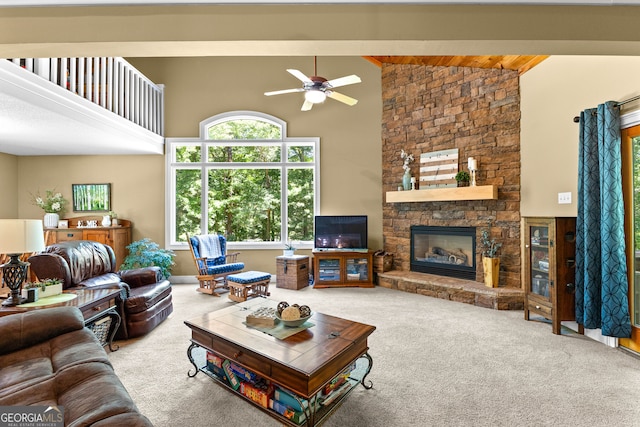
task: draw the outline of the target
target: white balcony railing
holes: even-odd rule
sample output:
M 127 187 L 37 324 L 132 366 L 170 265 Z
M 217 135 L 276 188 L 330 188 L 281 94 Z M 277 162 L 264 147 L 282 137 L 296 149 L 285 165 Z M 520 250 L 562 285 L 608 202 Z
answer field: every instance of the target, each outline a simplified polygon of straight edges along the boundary
M 90 58 L 13 58 L 8 60 L 25 69 L 110 111 L 158 135 L 163 136 L 164 128 L 164 110 L 163 87 L 152 82 L 122 58 L 102 57 L 92 57 Z

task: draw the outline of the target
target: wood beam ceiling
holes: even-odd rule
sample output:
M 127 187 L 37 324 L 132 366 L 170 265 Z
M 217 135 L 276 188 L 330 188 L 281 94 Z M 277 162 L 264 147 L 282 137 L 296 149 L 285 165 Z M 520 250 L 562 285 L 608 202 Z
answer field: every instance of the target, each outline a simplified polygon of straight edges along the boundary
M 488 55 L 486 56 L 367 56 L 366 59 L 379 66 L 383 63 L 408 64 L 415 65 L 441 66 L 458 67 L 491 68 L 517 70 L 520 76 L 541 62 L 549 56 L 542 55 Z

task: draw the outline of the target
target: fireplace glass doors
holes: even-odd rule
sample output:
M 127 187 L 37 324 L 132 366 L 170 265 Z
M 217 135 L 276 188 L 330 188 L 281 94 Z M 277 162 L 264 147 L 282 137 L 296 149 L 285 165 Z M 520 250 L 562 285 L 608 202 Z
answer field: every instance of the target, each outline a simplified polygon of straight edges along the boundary
M 472 280 L 476 280 L 476 227 L 450 227 L 428 226 L 411 226 L 411 262 L 410 267 L 411 271 L 427 273 Z

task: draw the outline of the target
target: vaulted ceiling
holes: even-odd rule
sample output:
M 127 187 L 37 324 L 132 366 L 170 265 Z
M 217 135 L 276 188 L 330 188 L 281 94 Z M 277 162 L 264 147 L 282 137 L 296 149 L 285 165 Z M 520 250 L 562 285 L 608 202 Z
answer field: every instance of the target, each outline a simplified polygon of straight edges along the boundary
M 369 56 L 364 58 L 378 65 L 385 63 L 438 66 L 446 66 L 484 68 L 493 68 L 515 70 L 521 75 L 541 62 L 549 56 L 543 55 L 488 55 L 484 56 Z

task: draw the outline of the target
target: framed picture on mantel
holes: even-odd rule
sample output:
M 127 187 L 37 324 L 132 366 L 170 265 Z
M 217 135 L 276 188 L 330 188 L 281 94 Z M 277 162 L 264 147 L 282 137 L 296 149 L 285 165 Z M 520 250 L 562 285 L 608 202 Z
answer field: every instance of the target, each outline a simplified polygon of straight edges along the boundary
M 107 183 L 108 184 L 72 184 L 73 211 L 80 212 L 95 211 L 93 212 L 107 211 L 111 211 L 111 185 Z

